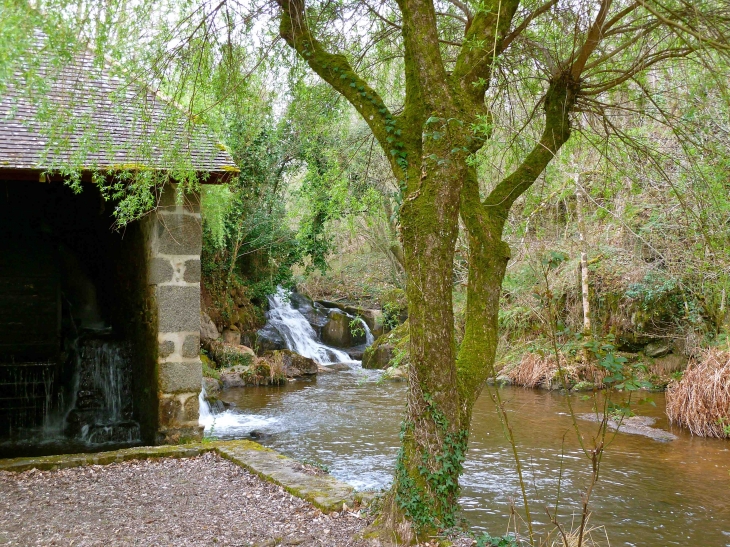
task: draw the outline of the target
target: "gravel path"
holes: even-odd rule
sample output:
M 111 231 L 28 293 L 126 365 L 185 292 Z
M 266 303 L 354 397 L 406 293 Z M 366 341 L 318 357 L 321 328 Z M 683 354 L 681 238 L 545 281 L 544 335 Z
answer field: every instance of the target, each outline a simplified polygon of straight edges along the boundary
M 119 546 L 213 546 L 268 547 L 294 545 L 305 547 L 372 547 L 372 543 L 352 538 L 369 523 L 359 513 L 348 511 L 326 515 L 309 504 L 213 453 L 193 458 L 136 460 L 102 466 L 95 465 L 52 471 L 32 470 L 20 473 L 0 471 L 0 546 L 114 547 Z M 463 538 L 454 542 L 454 547 L 473 546 L 473 540 Z
M 352 540 L 352 536 L 366 526 L 366 521 L 353 512 L 325 515 L 308 503 L 292 496 L 279 487 L 258 479 L 247 471 L 213 454 L 207 454 L 196 458 L 133 461 L 103 466 L 87 466 L 55 471 L 0 472 L 0 545 L 27 546 L 206 546 L 210 545 L 247 546 L 299 545 L 306 546 L 363 547 L 368 543 Z

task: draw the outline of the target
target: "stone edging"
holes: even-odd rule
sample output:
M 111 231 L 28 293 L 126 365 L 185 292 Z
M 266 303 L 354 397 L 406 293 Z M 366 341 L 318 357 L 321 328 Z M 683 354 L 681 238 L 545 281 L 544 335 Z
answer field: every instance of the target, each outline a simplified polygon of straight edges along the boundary
M 220 441 L 190 444 L 130 448 L 107 452 L 49 456 L 29 458 L 0 459 L 0 471 L 20 472 L 32 469 L 47 470 L 55 470 L 88 465 L 104 465 L 138 459 L 165 458 L 182 458 L 193 457 L 209 452 L 213 452 L 269 482 L 279 485 L 293 495 L 309 502 L 324 512 L 341 511 L 344 504 L 351 507 L 357 503 L 365 503 L 367 495 L 355 492 L 354 488 L 328 475 L 313 475 L 305 472 L 300 463 L 252 441 L 240 440 L 236 441 Z

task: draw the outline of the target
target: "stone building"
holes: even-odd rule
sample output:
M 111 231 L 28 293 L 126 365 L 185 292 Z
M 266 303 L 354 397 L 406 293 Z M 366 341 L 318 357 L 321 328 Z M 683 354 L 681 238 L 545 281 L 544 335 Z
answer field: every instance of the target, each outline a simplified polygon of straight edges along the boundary
M 178 195 L 177 173 L 195 173 L 206 183 L 223 183 L 238 172 L 228 151 L 202 126 L 192 126 L 180 110 L 157 94 L 113 76 L 110 66 L 95 67 L 90 54 L 83 54 L 60 68 L 40 65 L 44 88 L 34 94 L 22 88 L 20 74 L 0 92 L 0 456 L 92 450 L 128 445 L 182 442 L 200 438 L 198 398 L 201 387 L 201 363 L 199 358 L 201 218 L 198 194 Z M 120 229 L 115 229 L 115 201 L 103 198 L 97 178 L 123 185 L 127 175 L 134 172 L 154 175 L 149 196 L 156 205 L 154 211 Z M 70 173 L 80 175 L 75 190 L 67 183 Z

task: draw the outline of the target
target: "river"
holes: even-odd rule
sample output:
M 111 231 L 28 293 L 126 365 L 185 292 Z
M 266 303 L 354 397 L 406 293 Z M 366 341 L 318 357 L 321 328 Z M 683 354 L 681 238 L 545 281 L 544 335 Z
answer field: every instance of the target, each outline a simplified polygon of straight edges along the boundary
M 381 380 L 381 371 L 363 370 L 358 362 L 351 362 L 349 371 L 323 373 L 313 380 L 291 382 L 284 386 L 238 388 L 224 391 L 219 398 L 235 406 L 221 414 L 211 415 L 205 403 L 201 407 L 201 420 L 208 436 L 227 439 L 250 438 L 252 431 L 259 442 L 301 461 L 323 464 L 334 476 L 361 490 L 381 490 L 390 484 L 399 443 L 400 424 L 405 410 L 405 384 Z M 591 502 L 590 526 L 599 528 L 593 536 L 607 535 L 611 546 L 640 547 L 690 546 L 705 547 L 730 547 L 730 443 L 724 440 L 698 438 L 666 423 L 664 394 L 651 394 L 652 402 L 634 406 L 636 414 L 656 418 L 655 427 L 674 432 L 676 440 L 664 442 L 633 434 L 611 433 L 601 465 L 601 472 Z M 537 531 L 550 528 L 544 507 L 555 508 L 557 491 L 562 494 L 558 508 L 560 520 L 569 531 L 581 506 L 581 494 L 589 483 L 591 463 L 580 448 L 567 405 L 569 396 L 576 414 L 593 413 L 593 399 L 582 395 L 503 387 L 499 390 L 522 459 L 530 506 Z M 499 536 L 507 531 L 512 503 L 521 511 L 523 506 L 512 448 L 505 437 L 499 416 L 489 394 L 485 391 L 475 404 L 467 458 L 461 480 L 461 513 L 473 528 Z M 270 298 L 269 324 L 274 326 L 291 347 L 326 365 L 344 357 L 322 343 L 285 293 L 281 291 Z M 598 426 L 593 422 L 579 421 L 579 429 L 589 446 Z
M 217 416 L 207 434 L 222 438 L 245 438 L 253 429 L 263 435 L 262 443 L 294 458 L 327 465 L 332 475 L 360 489 L 381 489 L 389 484 L 398 447 L 398 433 L 404 409 L 405 387 L 403 383 L 379 382 L 379 372 L 358 370 L 320 375 L 315 381 L 293 382 L 281 387 L 239 388 L 223 392 L 222 399 L 235 404 L 235 409 Z M 730 546 L 730 442 L 697 438 L 667 424 L 663 411 L 664 398 L 662 393 L 652 395 L 656 406 L 642 404 L 635 412 L 658 418 L 656 426 L 673 431 L 680 438 L 671 442 L 659 442 L 638 435 L 616 434 L 606 451 L 593 501 L 591 525 L 605 526 L 612 546 L 660 547 L 672 545 L 714 547 Z M 533 514 L 538 522 L 546 526 L 545 504 L 552 506 L 563 466 L 560 513 L 570 526 L 572 512 L 579 511 L 580 493 L 590 477 L 590 463 L 580 451 L 568 412 L 565 395 L 510 387 L 501 390 L 525 468 Z M 461 503 L 464 517 L 477 529 L 485 529 L 494 535 L 506 531 L 511 498 L 521 507 L 518 481 L 511 449 L 505 438 L 493 402 L 485 392 L 477 401 L 463 478 Z M 571 399 L 578 413 L 591 411 L 592 403 L 575 394 Z M 587 439 L 597 426 L 587 421 L 579 424 Z

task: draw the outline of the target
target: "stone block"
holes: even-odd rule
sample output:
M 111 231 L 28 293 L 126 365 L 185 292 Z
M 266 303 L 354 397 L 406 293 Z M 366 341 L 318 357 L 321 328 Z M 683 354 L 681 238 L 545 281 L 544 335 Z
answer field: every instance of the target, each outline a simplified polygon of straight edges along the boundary
M 191 358 L 198 357 L 200 353 L 200 337 L 197 335 L 187 335 L 184 340 L 182 350 L 182 356 L 186 358 Z
M 161 395 L 159 401 L 159 424 L 160 428 L 165 428 L 179 424 L 182 413 L 182 402 L 175 396 L 169 396 Z
M 160 363 L 158 371 L 158 385 L 161 392 L 169 394 L 174 393 L 196 392 L 197 393 L 201 390 L 202 382 L 202 365 L 200 360 L 186 362 L 176 362 Z
M 155 258 L 150 261 L 148 276 L 148 284 L 158 284 L 171 281 L 174 273 L 173 266 L 169 260 L 160 258 Z
M 161 188 L 158 203 L 158 207 L 165 208 L 169 208 L 177 206 L 176 198 L 177 200 L 177 185 L 168 183 Z
M 175 352 L 175 346 L 174 342 L 170 340 L 167 340 L 159 343 L 158 354 L 159 358 L 165 358 L 171 355 Z
M 184 277 L 183 278 L 185 282 L 192 283 L 196 283 L 200 282 L 201 276 L 201 261 L 198 259 L 191 260 L 187 260 L 185 263 Z
M 236 329 L 223 329 L 222 336 L 223 342 L 228 344 L 235 345 L 241 345 L 241 333 Z
M 200 219 L 188 214 L 175 214 L 157 214 L 157 243 L 155 251 L 160 254 L 179 255 L 200 255 L 202 247 L 202 231 Z
M 184 400 L 183 406 L 183 418 L 185 422 L 195 421 L 199 421 L 199 398 L 197 393 L 193 393 Z
M 197 285 L 193 286 L 161 285 L 156 288 L 158 311 L 158 332 L 200 332 L 200 289 Z
M 202 439 L 204 430 L 203 426 L 188 423 L 183 426 L 164 428 L 161 427 L 158 431 L 156 440 L 157 444 L 174 444 L 174 445 L 199 441 Z

